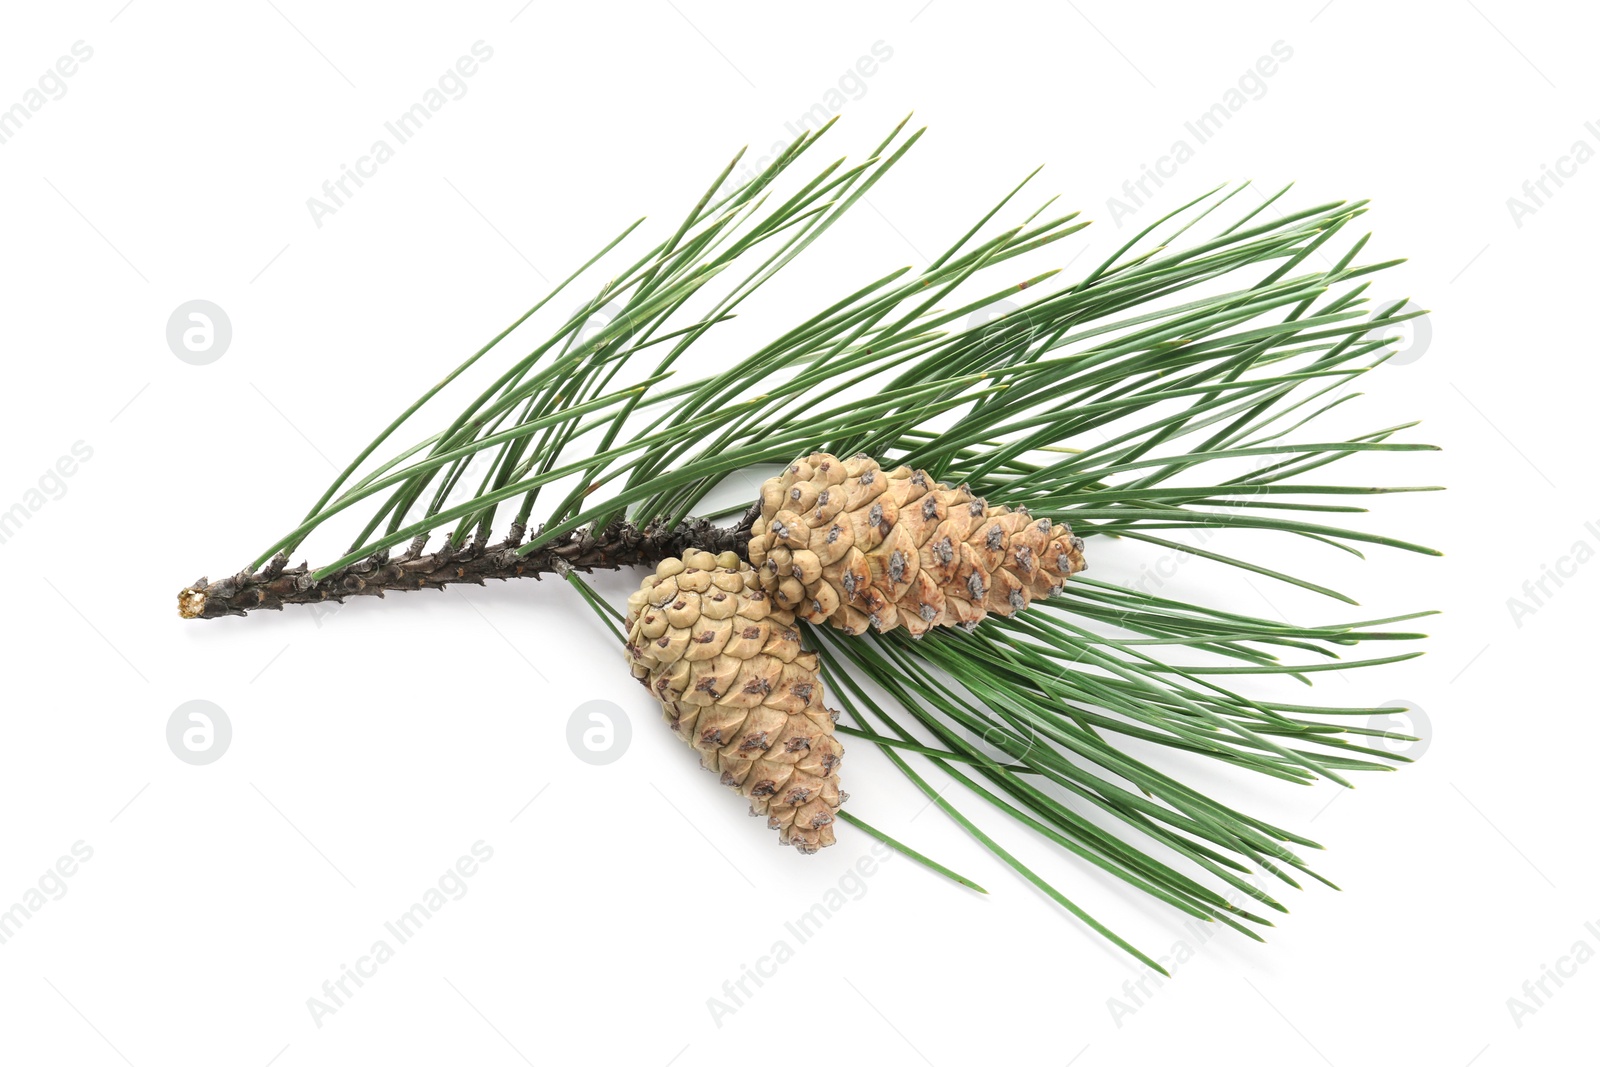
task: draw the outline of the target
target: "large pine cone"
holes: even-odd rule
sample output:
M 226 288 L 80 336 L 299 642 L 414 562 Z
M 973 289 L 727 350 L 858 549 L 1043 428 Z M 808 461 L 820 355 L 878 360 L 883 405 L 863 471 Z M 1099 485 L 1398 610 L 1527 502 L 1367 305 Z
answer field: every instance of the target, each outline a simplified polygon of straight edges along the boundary
M 775 607 L 751 567 L 729 551 L 720 557 L 692 549 L 681 558 L 665 559 L 628 600 L 627 655 L 634 675 L 660 699 L 668 725 L 700 753 L 702 765 L 751 801 L 751 815 L 765 815 L 782 842 L 809 854 L 834 843 L 833 816 L 841 801 L 837 769 L 844 749 L 834 735 L 834 714 L 825 707 L 816 653 L 802 650 L 793 612 Z
M 813 453 L 762 484 L 760 517 L 753 524 L 748 557 L 776 605 L 812 623 L 826 622 L 855 635 L 871 626 L 883 632 L 902 625 L 915 637 L 938 625 L 976 626 L 989 612 L 1011 616 L 1036 598 L 1056 594 L 1071 575 L 1084 569 L 1083 543 L 1068 526 L 976 498 L 966 486 L 951 487 L 933 480 L 925 471 L 902 467 L 886 472 L 866 454 L 843 461 L 828 453 Z

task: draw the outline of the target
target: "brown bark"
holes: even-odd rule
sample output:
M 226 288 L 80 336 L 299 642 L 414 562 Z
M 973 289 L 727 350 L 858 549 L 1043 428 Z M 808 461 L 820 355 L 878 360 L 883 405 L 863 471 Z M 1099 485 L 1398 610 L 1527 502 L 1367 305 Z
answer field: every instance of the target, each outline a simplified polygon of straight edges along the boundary
M 391 560 L 386 551 L 315 581 L 307 564 L 289 567 L 287 556 L 277 556 L 258 572 L 244 571 L 211 584 L 204 577 L 179 593 L 179 614 L 185 618 L 215 618 L 264 609 L 281 610 L 285 605 L 343 601 L 351 596 L 383 596 L 388 592 L 443 587 L 453 584 L 485 584 L 488 579 L 539 578 L 544 574 L 653 565 L 692 548 L 716 553 L 731 550 L 744 557 L 755 507 L 736 525 L 721 528 L 703 519 L 690 519 L 671 527 L 655 523 L 642 529 L 626 522 L 615 523 L 597 536 L 586 531 L 574 532 L 526 554 L 517 555 L 525 531 L 514 527 L 507 539 L 492 545 L 476 543 L 424 553 L 425 538 L 419 538 L 405 553 Z

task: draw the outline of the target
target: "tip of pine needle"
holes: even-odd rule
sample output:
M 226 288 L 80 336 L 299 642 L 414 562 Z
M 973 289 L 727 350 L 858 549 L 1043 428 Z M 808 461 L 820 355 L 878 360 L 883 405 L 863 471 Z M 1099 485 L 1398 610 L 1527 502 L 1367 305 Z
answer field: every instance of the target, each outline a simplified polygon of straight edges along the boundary
M 1035 277 L 1016 284 L 1019 291 L 1025 290 L 1031 286 L 1036 285 L 1057 275 L 1062 273 L 1062 268 L 1055 268 L 1046 271 Z
M 891 837 L 882 831 L 847 811 L 839 810 L 836 814 L 839 819 L 858 828 L 909 858 L 952 881 L 985 895 L 989 892 L 980 885 Z

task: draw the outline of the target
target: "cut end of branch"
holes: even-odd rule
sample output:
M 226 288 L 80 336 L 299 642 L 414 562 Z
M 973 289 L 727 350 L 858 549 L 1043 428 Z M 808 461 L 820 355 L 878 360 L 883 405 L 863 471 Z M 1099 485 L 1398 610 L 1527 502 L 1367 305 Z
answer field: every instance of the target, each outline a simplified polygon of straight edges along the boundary
M 185 619 L 194 619 L 203 617 L 206 604 L 206 595 L 202 588 L 188 587 L 178 593 L 178 607 L 180 616 Z

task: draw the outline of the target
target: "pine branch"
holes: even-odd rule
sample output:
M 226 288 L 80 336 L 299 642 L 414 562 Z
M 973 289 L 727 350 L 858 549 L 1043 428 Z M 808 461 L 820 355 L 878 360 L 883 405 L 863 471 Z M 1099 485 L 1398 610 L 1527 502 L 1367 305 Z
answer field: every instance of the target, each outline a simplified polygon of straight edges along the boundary
M 693 548 L 745 557 L 754 510 L 730 527 L 708 522 L 719 486 L 819 450 L 909 465 L 993 501 L 1069 523 L 1085 539 L 1108 535 L 1232 567 L 1352 604 L 1352 598 L 1314 579 L 1244 557 L 1160 536 L 1175 528 L 1294 536 L 1359 555 L 1365 545 L 1432 555 L 1423 545 L 1343 524 L 1365 498 L 1437 487 L 1339 483 L 1324 470 L 1358 455 L 1398 458 L 1433 447 L 1400 439 L 1412 423 L 1347 436 L 1307 431 L 1360 395 L 1350 389 L 1393 352 L 1380 330 L 1418 314 L 1368 305 L 1369 276 L 1398 262 L 1358 263 L 1368 238 L 1344 240 L 1366 203 L 1338 201 L 1284 213 L 1282 189 L 1241 211 L 1242 186 L 1214 189 L 1149 224 L 1075 282 L 1012 261 L 1071 238 L 1088 225 L 1073 213 L 1047 217 L 1053 199 L 988 238 L 980 234 L 1028 185 L 1030 174 L 921 270 L 904 266 L 867 280 L 715 374 L 685 374 L 747 302 L 889 174 L 923 133 L 898 127 L 860 164 L 838 160 L 780 192 L 831 124 L 798 139 L 753 179 L 730 184 L 737 155 L 665 238 L 608 277 L 537 344 L 519 340 L 541 311 L 636 232 L 633 224 L 404 411 L 340 473 L 302 520 L 233 577 L 182 591 L 180 613 L 198 619 L 409 589 L 558 573 L 579 586 L 592 609 L 608 611 L 574 573 L 653 564 Z M 1316 626 L 1261 619 L 1074 575 L 1059 595 L 967 634 L 938 631 L 914 642 L 903 633 L 852 635 L 806 627 L 832 696 L 853 718 L 845 732 L 873 747 L 1001 862 L 1136 958 L 1160 968 L 989 836 L 911 765 L 920 760 L 1080 861 L 1182 911 L 1259 938 L 1243 898 L 1286 910 L 1251 878 L 1259 872 L 1297 888 L 1310 840 L 1225 805 L 1132 757 L 1117 744 L 1128 737 L 1298 785 L 1403 763 L 1354 721 L 1382 709 L 1303 705 L 1242 695 L 1231 676 L 1280 674 L 1308 685 L 1319 671 L 1393 664 L 1417 653 L 1344 660 L 1340 654 L 1367 641 L 1417 641 L 1422 634 L 1384 628 L 1428 613 Z M 318 569 L 286 562 L 346 511 L 362 527 Z M 381 447 L 466 388 L 421 440 L 374 465 Z M 840 812 L 942 874 L 967 880 Z M 475 487 L 463 482 L 480 461 L 489 465 Z
M 422 553 L 426 539 L 418 539 L 407 552 L 392 560 L 384 552 L 318 579 L 305 563 L 288 568 L 287 556 L 279 555 L 260 571 L 246 570 L 213 584 L 203 577 L 179 594 L 180 614 L 185 618 L 211 618 L 246 614 L 252 610 L 279 610 L 289 604 L 310 604 L 420 589 L 440 589 L 453 584 L 485 585 L 487 581 L 560 574 L 650 566 L 691 549 L 744 552 L 754 511 L 734 526 L 719 527 L 703 519 L 688 519 L 671 526 L 655 524 L 641 528 L 621 520 L 595 536 L 585 532 L 572 533 L 527 555 L 518 554 L 525 531 L 515 525 L 506 539 L 492 545 L 473 543 L 459 548 L 449 541 L 434 552 Z

